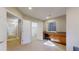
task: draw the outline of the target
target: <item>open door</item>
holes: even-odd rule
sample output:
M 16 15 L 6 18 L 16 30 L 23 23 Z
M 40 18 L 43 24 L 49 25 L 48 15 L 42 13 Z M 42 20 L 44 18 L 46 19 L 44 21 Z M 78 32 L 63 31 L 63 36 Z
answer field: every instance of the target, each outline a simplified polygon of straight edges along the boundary
M 25 20 L 23 20 L 22 29 L 22 35 L 21 44 L 27 44 L 31 42 L 31 36 L 32 38 L 31 31 L 32 33 L 31 28 L 31 21 Z

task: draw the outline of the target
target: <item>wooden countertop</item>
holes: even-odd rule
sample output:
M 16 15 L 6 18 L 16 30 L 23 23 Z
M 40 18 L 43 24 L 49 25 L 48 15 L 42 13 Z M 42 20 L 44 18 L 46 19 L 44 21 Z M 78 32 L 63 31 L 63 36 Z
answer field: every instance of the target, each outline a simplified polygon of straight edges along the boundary
M 66 33 L 64 32 L 59 32 L 53 33 L 47 32 L 49 36 L 49 38 L 51 38 L 55 40 L 59 40 L 58 44 L 59 43 L 66 45 Z

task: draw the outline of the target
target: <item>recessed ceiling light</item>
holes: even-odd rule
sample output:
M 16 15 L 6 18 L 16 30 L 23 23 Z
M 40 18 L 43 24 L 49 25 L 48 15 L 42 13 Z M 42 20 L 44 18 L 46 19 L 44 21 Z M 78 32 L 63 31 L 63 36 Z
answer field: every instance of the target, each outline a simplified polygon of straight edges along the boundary
M 46 17 L 47 20 L 49 17 Z
M 47 16 L 46 19 L 49 19 L 50 17 L 51 16 Z
M 28 7 L 29 10 L 32 10 L 32 7 Z

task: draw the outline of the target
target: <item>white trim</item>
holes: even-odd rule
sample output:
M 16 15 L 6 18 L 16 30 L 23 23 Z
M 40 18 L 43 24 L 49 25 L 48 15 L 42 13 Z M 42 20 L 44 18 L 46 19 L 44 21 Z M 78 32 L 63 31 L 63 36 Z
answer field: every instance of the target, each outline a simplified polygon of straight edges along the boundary
M 50 32 L 57 32 L 55 31 L 47 31 Z
M 6 8 L 7 12 L 8 13 L 9 13 L 13 15 L 19 19 L 23 19 L 23 18 L 17 15 L 11 11 L 7 9 Z

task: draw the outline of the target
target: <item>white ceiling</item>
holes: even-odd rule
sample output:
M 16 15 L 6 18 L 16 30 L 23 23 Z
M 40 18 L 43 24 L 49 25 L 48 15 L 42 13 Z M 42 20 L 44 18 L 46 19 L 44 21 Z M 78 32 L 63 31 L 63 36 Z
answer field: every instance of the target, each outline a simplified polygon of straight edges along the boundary
M 7 13 L 7 17 L 10 19 L 19 19 L 17 17 L 9 13 Z
M 17 25 L 18 23 L 18 18 L 15 16 L 9 13 L 7 13 L 7 19 L 9 24 L 12 25 Z
M 49 14 L 51 14 L 51 18 L 54 18 L 60 16 L 65 15 L 65 8 L 63 7 L 32 7 L 32 10 L 29 10 L 28 7 L 19 7 L 18 9 L 24 14 L 30 16 L 31 16 L 38 19 L 45 20 L 48 15 L 49 17 Z

